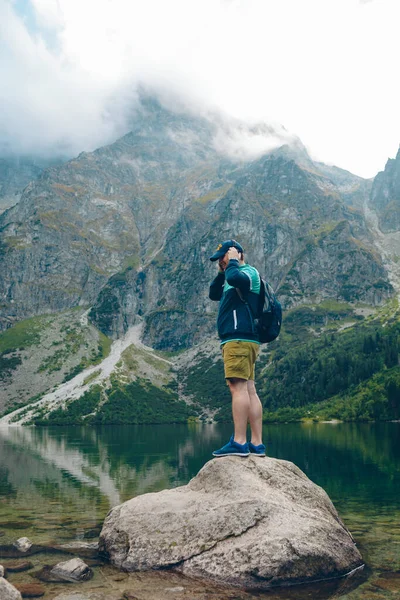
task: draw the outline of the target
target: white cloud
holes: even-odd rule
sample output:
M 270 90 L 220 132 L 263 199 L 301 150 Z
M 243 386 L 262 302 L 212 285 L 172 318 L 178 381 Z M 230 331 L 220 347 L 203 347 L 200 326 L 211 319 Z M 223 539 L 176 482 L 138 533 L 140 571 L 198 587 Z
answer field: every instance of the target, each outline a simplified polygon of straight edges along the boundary
M 398 0 L 323 0 L 168 0 L 30 0 L 36 12 L 37 31 L 28 31 L 21 14 L 12 9 L 11 0 L 0 0 L 0 78 L 8 83 L 0 90 L 0 100 L 5 108 L 0 117 L 0 135 L 18 151 L 22 149 L 44 151 L 58 144 L 75 153 L 107 143 L 125 132 L 137 85 L 142 82 L 166 93 L 178 94 L 191 106 L 199 109 L 218 107 L 235 117 L 278 122 L 300 137 L 317 159 L 344 167 L 363 176 L 373 176 L 397 150 L 400 139 L 397 82 L 397 46 Z M 255 150 L 266 141 L 264 136 L 253 136 L 246 142 Z

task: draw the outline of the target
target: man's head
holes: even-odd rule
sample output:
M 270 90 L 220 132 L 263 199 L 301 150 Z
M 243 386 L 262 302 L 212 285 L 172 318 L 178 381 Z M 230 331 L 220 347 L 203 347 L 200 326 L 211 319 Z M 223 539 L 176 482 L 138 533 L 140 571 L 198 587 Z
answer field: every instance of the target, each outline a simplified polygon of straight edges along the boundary
M 214 262 L 218 261 L 220 268 L 224 270 L 228 264 L 229 260 L 228 252 L 230 248 L 235 248 L 240 256 L 240 260 L 243 261 L 244 257 L 244 251 L 242 246 L 234 239 L 224 241 L 222 244 L 219 244 L 216 251 L 209 259 Z

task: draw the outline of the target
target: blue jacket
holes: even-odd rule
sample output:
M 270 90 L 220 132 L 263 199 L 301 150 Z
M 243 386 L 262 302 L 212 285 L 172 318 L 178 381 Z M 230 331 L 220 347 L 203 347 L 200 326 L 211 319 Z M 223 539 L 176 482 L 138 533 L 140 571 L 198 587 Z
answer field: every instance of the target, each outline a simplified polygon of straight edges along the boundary
M 253 315 L 257 314 L 260 289 L 260 277 L 258 271 L 248 264 L 240 265 L 238 260 L 231 259 L 225 271 L 217 275 L 210 285 L 209 298 L 215 301 L 220 301 L 217 323 L 218 333 L 222 343 L 234 340 L 244 340 L 258 342 L 258 335 L 254 323 Z M 243 298 L 250 306 L 241 300 L 236 288 L 240 290 Z

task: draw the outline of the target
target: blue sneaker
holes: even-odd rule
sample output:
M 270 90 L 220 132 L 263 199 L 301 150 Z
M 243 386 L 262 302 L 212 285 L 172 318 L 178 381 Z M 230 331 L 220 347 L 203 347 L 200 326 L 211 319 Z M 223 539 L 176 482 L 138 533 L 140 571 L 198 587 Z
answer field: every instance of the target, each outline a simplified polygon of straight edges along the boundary
M 212 453 L 214 457 L 229 456 L 231 455 L 245 457 L 249 456 L 250 452 L 249 451 L 249 446 L 247 442 L 243 445 L 238 443 L 234 441 L 234 436 L 232 435 L 228 443 L 221 448 L 217 450 Z
M 258 456 L 266 456 L 266 448 L 264 444 L 255 445 L 250 442 L 248 443 L 250 453 L 255 455 Z

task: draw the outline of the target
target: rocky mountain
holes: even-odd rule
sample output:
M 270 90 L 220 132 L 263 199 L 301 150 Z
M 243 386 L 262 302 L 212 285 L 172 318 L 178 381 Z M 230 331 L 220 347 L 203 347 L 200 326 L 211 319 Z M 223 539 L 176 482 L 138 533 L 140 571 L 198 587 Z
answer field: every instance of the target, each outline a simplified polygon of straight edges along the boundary
M 25 188 L 30 182 L 36 180 L 45 168 L 56 164 L 60 164 L 62 161 L 58 159 L 36 158 L 21 156 L 4 156 L 0 158 L 0 213 L 12 206 L 18 203 Z
M 327 179 L 316 167 L 311 171 L 301 166 L 282 149 L 243 167 L 240 175 L 221 197 L 194 202 L 185 208 L 169 232 L 163 250 L 141 271 L 129 270 L 111 278 L 100 294 L 91 312 L 91 319 L 108 335 L 120 335 L 133 321 L 134 315 L 141 314 L 146 318 L 145 341 L 155 348 L 174 350 L 190 346 L 214 329 L 215 309 L 208 300 L 208 286 L 216 268 L 207 261 L 219 241 L 231 237 L 233 232 L 243 245 L 251 262 L 272 282 L 286 308 L 305 302 L 318 303 L 328 298 L 343 301 L 379 304 L 391 295 L 392 289 L 380 257 L 373 245 L 373 238 L 360 209 L 347 206 L 331 179 Z
M 139 319 L 145 318 L 145 340 L 156 347 L 172 350 L 190 346 L 213 328 L 215 306 L 210 306 L 207 296 L 208 283 L 214 272 L 207 259 L 219 241 L 234 235 L 244 244 L 249 260 L 278 288 L 285 308 L 304 302 L 319 302 L 326 298 L 378 305 L 391 295 L 392 289 L 380 257 L 373 247 L 373 237 L 359 206 L 366 191 L 365 181 L 344 171 L 313 162 L 300 142 L 282 146 L 260 158 L 248 162 L 219 153 L 215 141 L 219 130 L 215 121 L 172 112 L 148 97 L 143 102 L 131 132 L 111 145 L 90 153 L 85 153 L 63 165 L 47 169 L 26 188 L 18 204 L 0 215 L 0 327 L 4 329 L 21 319 L 48 312 L 58 312 L 79 305 L 92 305 L 91 318 L 106 335 L 118 336 Z M 353 206 L 348 205 L 352 197 L 357 199 Z
M 218 197 L 230 184 L 230 172 L 237 168 L 218 155 L 212 145 L 211 125 L 205 120 L 189 118 L 166 111 L 154 103 L 146 102 L 132 131 L 114 144 L 91 153 L 85 153 L 62 166 L 45 170 L 36 181 L 27 186 L 19 203 L 0 216 L 0 257 L 2 268 L 0 287 L 0 328 L 4 329 L 16 320 L 45 312 L 55 312 L 80 304 L 92 304 L 110 276 L 129 267 L 141 269 L 162 246 L 168 231 L 184 208 L 194 200 L 205 196 Z
M 370 206 L 378 212 L 380 229 L 384 232 L 389 232 L 400 231 L 400 147 L 395 159 L 389 159 L 386 164 L 384 171 L 377 174 L 374 180 L 371 192 L 370 201 Z

